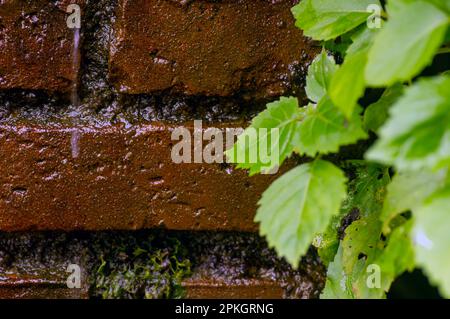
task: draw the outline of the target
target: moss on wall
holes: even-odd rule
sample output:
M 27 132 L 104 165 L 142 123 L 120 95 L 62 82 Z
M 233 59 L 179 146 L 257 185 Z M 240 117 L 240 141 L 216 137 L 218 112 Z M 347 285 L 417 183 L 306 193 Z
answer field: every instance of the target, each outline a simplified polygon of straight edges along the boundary
M 91 296 L 107 299 L 115 298 L 126 299 L 180 298 L 184 296 L 184 290 L 181 285 L 182 280 L 190 274 L 190 262 L 187 256 L 187 252 L 176 238 L 170 237 L 164 239 L 152 234 L 145 238 L 127 237 L 110 237 L 103 241 L 97 241 L 94 245 L 101 253 L 91 276 L 91 285 L 90 292 Z

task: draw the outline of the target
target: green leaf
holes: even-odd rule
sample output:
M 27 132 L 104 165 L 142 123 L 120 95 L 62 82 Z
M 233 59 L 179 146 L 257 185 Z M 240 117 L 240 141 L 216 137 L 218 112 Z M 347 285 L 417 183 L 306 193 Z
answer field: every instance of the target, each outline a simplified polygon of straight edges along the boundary
M 389 0 L 386 6 L 386 8 L 389 18 L 392 18 L 400 14 L 405 7 L 414 2 L 419 1 L 417 0 Z
M 420 80 L 406 91 L 405 95 L 390 109 L 391 118 L 380 130 L 380 138 L 366 155 L 368 159 L 391 165 L 395 165 L 398 170 L 418 170 L 426 168 L 437 169 L 450 163 L 450 89 L 450 75 Z
M 325 49 L 341 57 L 345 57 L 346 52 L 348 48 L 352 43 L 351 39 L 350 38 L 349 33 L 348 33 L 338 38 L 340 40 L 332 40 L 324 41 L 322 44 Z
M 357 209 L 359 212 L 359 218 L 346 228 L 344 238 L 341 243 L 342 249 L 342 266 L 345 273 L 349 278 L 354 298 L 380 298 L 384 297 L 384 291 L 379 289 L 369 288 L 366 283 L 366 280 L 370 274 L 366 269 L 376 258 L 382 251 L 384 243 L 380 238 L 381 232 L 381 224 L 379 220 L 379 216 L 383 203 L 386 191 L 386 187 L 390 180 L 388 169 L 384 167 L 376 165 L 364 163 L 363 161 L 349 161 L 350 166 L 349 169 L 353 167 L 353 171 L 356 176 L 349 184 L 349 196 L 343 207 L 349 210 Z
M 376 287 L 370 287 L 369 284 L 373 279 L 368 276 L 380 276 L 382 281 L 383 279 L 381 272 L 378 268 L 368 268 L 371 266 L 377 266 L 374 264 L 367 264 L 369 263 L 362 260 L 358 260 L 357 267 L 351 284 L 354 298 L 357 299 L 385 299 L 386 295 L 383 289 L 381 289 L 381 282 L 380 284 L 380 288 Z M 378 274 L 374 273 L 378 271 Z
M 390 286 L 395 279 L 396 278 L 406 271 L 411 272 L 414 268 L 415 264 L 414 259 L 414 251 L 410 236 L 412 226 L 412 222 L 409 221 L 404 224 L 394 229 L 389 237 L 387 246 L 385 247 L 383 251 L 376 259 L 373 263 L 378 265 L 382 271 L 382 287 L 387 293 L 390 287 Z
M 389 290 L 392 283 L 397 277 L 406 271 L 412 271 L 414 267 L 414 252 L 410 238 L 411 222 L 408 221 L 395 229 L 392 233 L 384 250 L 378 249 L 377 253 L 368 258 L 362 271 L 358 270 L 361 266 L 358 265 L 357 275 L 353 277 L 352 288 L 355 298 L 362 299 L 378 299 L 386 297 L 385 293 Z M 369 286 L 369 283 L 374 284 L 373 280 L 375 275 L 379 277 L 379 286 Z
M 346 170 L 351 171 L 355 177 L 348 183 L 349 193 L 347 199 L 341 208 L 349 212 L 355 209 L 358 211 L 358 215 L 363 218 L 371 216 L 380 212 L 386 195 L 386 188 L 390 181 L 389 171 L 386 167 L 360 160 L 352 160 L 345 163 Z
M 340 220 L 339 216 L 333 216 L 332 220 L 323 234 L 319 234 L 314 237 L 312 244 L 316 248 L 321 261 L 327 267 L 331 261 L 332 262 L 336 254 L 337 250 L 339 246 L 339 240 L 338 236 L 337 229 L 340 224 Z
M 448 28 L 445 36 L 444 43 L 444 44 L 448 44 L 450 41 L 450 28 Z
M 380 99 L 376 102 L 368 106 L 364 114 L 363 125 L 366 130 L 370 130 L 376 133 L 380 127 L 384 124 L 388 117 L 388 113 L 391 107 L 396 103 L 399 98 L 403 93 L 403 87 L 400 83 L 386 89 Z
M 344 243 L 341 242 L 337 253 L 333 262 L 329 264 L 326 285 L 321 297 L 323 299 L 337 299 L 374 299 L 385 298 L 385 294 L 389 289 L 393 281 L 405 271 L 412 271 L 414 267 L 414 253 L 412 243 L 410 239 L 410 234 L 412 223 L 409 221 L 396 228 L 389 237 L 386 247 L 382 248 L 382 242 L 378 241 L 378 249 L 368 257 L 357 259 L 353 267 L 349 270 L 344 259 Z M 379 270 L 380 280 L 380 287 L 370 287 L 367 283 L 373 273 L 372 269 Z
M 316 236 L 313 243 L 318 250 L 319 255 L 323 263 L 327 265 L 333 260 L 339 245 L 339 231 L 344 223 L 340 222 L 343 218 L 347 218 L 350 214 L 354 216 L 367 216 L 374 213 L 378 213 L 382 207 L 386 191 L 386 186 L 390 180 L 387 168 L 362 161 L 349 161 L 345 163 L 345 171 L 352 171 L 355 176 L 348 184 L 348 195 L 341 207 L 340 214 L 333 217 L 325 232 Z
M 357 177 L 349 183 L 350 194 L 348 198 L 352 201 L 343 207 L 349 208 L 356 207 L 362 211 L 361 218 L 352 223 L 345 231 L 345 236 L 340 245 L 333 262 L 329 264 L 327 283 L 321 298 L 383 298 L 394 280 L 405 271 L 411 271 L 414 267 L 414 253 L 410 235 L 412 223 L 408 221 L 395 228 L 388 237 L 386 245 L 381 236 L 381 225 L 378 220 L 385 187 L 389 179 L 386 169 L 370 165 L 365 167 L 361 164 L 356 171 Z M 380 271 L 380 286 L 371 288 L 368 284 L 374 271 Z M 387 177 L 378 179 L 378 183 L 374 181 L 374 177 L 379 175 L 376 170 Z M 364 193 L 371 193 L 371 196 L 364 196 Z M 369 202 L 379 202 L 375 206 Z M 379 186 L 372 186 L 375 182 Z
M 340 146 L 352 144 L 368 136 L 362 129 L 361 119 L 359 115 L 360 109 L 357 107 L 349 122 L 345 117 L 333 104 L 329 98 L 325 96 L 317 105 L 313 104 L 308 105 L 305 110 L 305 118 L 299 126 L 298 135 L 296 139 L 299 151 L 313 157 L 318 153 L 325 154 L 338 151 Z
M 285 257 L 294 267 L 298 267 L 300 257 L 305 254 L 315 235 L 325 230 L 333 216 L 338 214 L 341 203 L 346 195 L 346 179 L 342 171 L 331 163 L 321 160 L 317 160 L 311 163 L 305 164 L 295 168 L 276 180 L 264 193 L 260 202 L 255 221 L 260 223 L 260 234 L 267 237 L 269 245 L 275 248 L 279 255 Z
M 421 171 L 399 172 L 393 177 L 392 181 L 387 188 L 387 195 L 385 200 L 380 218 L 383 223 L 383 231 L 385 234 L 390 232 L 390 223 L 394 217 L 401 213 L 412 210 L 420 206 L 425 199 L 438 189 L 443 186 L 446 176 L 446 171 L 431 172 L 425 171 Z
M 325 231 L 316 235 L 313 240 L 312 245 L 316 248 L 322 263 L 327 266 L 334 260 L 339 246 L 340 240 L 339 235 L 339 231 L 341 227 L 341 221 L 344 217 L 348 215 L 349 211 L 346 209 L 342 209 L 349 197 L 347 197 L 341 207 L 339 214 L 333 216 Z
M 361 211 L 361 217 L 350 225 L 345 231 L 345 237 L 340 243 L 339 248 L 333 262 L 329 263 L 327 282 L 321 298 L 351 298 L 364 299 L 385 298 L 385 294 L 389 289 L 393 281 L 405 271 L 411 271 L 414 267 L 414 254 L 410 234 L 412 224 L 411 221 L 403 222 L 391 232 L 386 241 L 381 236 L 381 225 L 379 218 L 385 193 L 386 186 L 389 181 L 389 174 L 386 168 L 375 165 L 366 164 L 362 161 L 347 161 L 348 169 L 353 169 L 356 176 L 349 184 L 349 196 L 342 207 L 348 210 L 355 208 Z M 369 285 L 378 273 L 380 280 L 380 286 L 373 287 Z
M 367 28 L 366 27 L 352 37 L 353 43 L 348 49 L 344 62 L 336 72 L 331 81 L 329 92 L 330 97 L 335 105 L 344 113 L 347 118 L 350 118 L 353 113 L 359 98 L 364 94 L 365 88 L 365 84 L 364 71 L 366 66 L 368 53 L 373 36 L 377 32 Z
M 431 3 L 440 9 L 445 12 L 450 16 L 450 0 L 426 0 L 430 3 Z
M 329 264 L 327 272 L 327 278 L 325 287 L 320 297 L 322 299 L 353 299 L 354 297 L 352 291 L 351 280 L 352 278 L 345 273 L 343 265 L 342 257 L 343 253 L 341 244 L 338 249 L 334 261 Z
M 350 213 L 350 211 L 345 204 L 349 201 L 349 197 L 347 197 L 341 206 L 340 213 L 333 216 L 325 231 L 316 235 L 313 240 L 313 245 L 317 250 L 320 258 L 322 262 L 327 267 L 335 258 L 340 242 L 339 230 L 341 229 L 342 222 L 340 221 L 344 218 Z
M 370 29 L 365 26 L 358 29 L 351 35 L 352 43 L 349 47 L 346 52 L 347 56 L 351 56 L 356 54 L 362 51 L 366 51 L 367 52 L 370 48 L 373 42 L 374 36 L 378 33 L 378 29 Z
M 292 12 L 296 20 L 296 26 L 303 30 L 305 35 L 317 40 L 327 40 L 335 38 L 355 28 L 366 21 L 371 14 L 367 9 L 370 4 L 379 4 L 379 0 L 345 0 L 341 1 L 331 0 L 302 0 L 300 3 L 292 8 Z
M 422 1 L 435 5 L 435 6 L 448 14 L 450 14 L 450 0 L 389 0 L 389 2 L 387 6 L 387 10 L 389 15 L 389 17 L 394 16 L 400 12 L 401 12 L 403 8 L 409 4 L 410 4 L 417 1 Z
M 363 218 L 380 213 L 385 199 L 387 186 L 390 181 L 389 171 L 386 167 L 363 161 L 350 161 L 353 167 L 354 173 L 356 176 L 349 184 L 349 197 L 350 201 L 346 202 L 345 206 L 347 206 L 349 210 L 357 208 Z
M 331 82 L 330 97 L 335 104 L 344 114 L 348 118 L 350 118 L 357 104 L 358 99 L 364 94 L 365 88 L 364 70 L 367 60 L 367 52 L 363 51 L 351 56 L 347 56 L 342 66 L 337 71 Z
M 450 297 L 450 253 L 449 249 L 450 241 L 450 233 L 449 229 L 450 221 L 450 186 L 448 186 L 430 197 L 423 206 L 413 211 L 414 221 L 414 227 L 412 233 L 412 239 L 415 245 L 416 263 L 421 266 L 431 282 L 437 285 L 442 295 L 448 298 Z
M 313 240 L 312 245 L 316 248 L 319 255 L 320 259 L 325 266 L 328 266 L 330 262 L 332 262 L 335 257 L 337 250 L 339 246 L 339 234 L 338 232 L 341 226 L 341 220 L 348 214 L 348 210 L 343 210 L 341 206 L 341 208 L 338 215 L 334 215 L 331 219 L 325 231 L 316 235 Z M 348 196 L 342 205 L 348 200 Z
M 381 224 L 378 219 L 378 213 L 370 216 L 362 218 L 352 223 L 346 230 L 344 239 L 342 243 L 343 249 L 343 255 L 342 260 L 346 273 L 352 273 L 355 266 L 360 259 L 367 260 L 369 257 L 371 260 L 373 255 L 377 254 L 379 248 L 378 244 L 381 234 Z
M 337 68 L 334 58 L 330 56 L 323 50 L 313 61 L 310 66 L 308 72 L 306 79 L 306 86 L 305 90 L 308 97 L 312 102 L 317 102 L 326 94 L 328 90 L 329 84 L 333 75 Z
M 393 281 L 405 271 L 412 271 L 414 267 L 414 253 L 412 243 L 410 239 L 411 222 L 409 221 L 396 228 L 388 238 L 387 245 L 383 248 L 383 241 L 378 239 L 379 232 L 372 230 L 376 228 L 369 222 L 357 225 L 363 227 L 359 230 L 357 235 L 363 239 L 364 245 L 359 245 L 350 249 L 352 259 L 346 260 L 345 254 L 346 245 L 345 240 L 341 242 L 333 263 L 329 263 L 326 285 L 321 297 L 323 299 L 333 298 L 346 299 L 374 299 L 385 298 L 385 294 L 389 289 Z M 367 284 L 374 272 L 379 270 L 380 286 L 376 287 L 371 287 Z M 378 248 L 374 249 L 366 248 L 370 243 Z M 370 255 L 358 256 L 355 254 L 367 253 Z
M 292 97 L 288 98 L 282 96 L 279 101 L 272 102 L 267 105 L 267 109 L 254 118 L 250 127 L 245 130 L 239 137 L 236 144 L 229 150 L 225 152 L 229 162 L 238 163 L 237 168 L 250 169 L 250 175 L 262 172 L 269 172 L 274 168 L 282 164 L 284 160 L 292 154 L 294 147 L 293 138 L 299 126 L 299 120 L 303 111 L 298 106 L 298 100 Z M 272 136 L 272 129 L 278 129 L 278 136 Z M 262 148 L 264 144 L 269 145 L 271 147 Z M 268 130 L 260 130 L 264 128 Z
M 407 81 L 421 72 L 430 62 L 443 41 L 449 21 L 448 16 L 443 12 L 433 5 L 423 1 L 416 1 L 402 7 L 401 11 L 394 15 L 386 24 L 375 39 L 372 47 L 369 52 L 368 62 L 365 72 L 365 79 L 368 84 L 375 87 L 386 86 L 390 86 L 397 82 Z

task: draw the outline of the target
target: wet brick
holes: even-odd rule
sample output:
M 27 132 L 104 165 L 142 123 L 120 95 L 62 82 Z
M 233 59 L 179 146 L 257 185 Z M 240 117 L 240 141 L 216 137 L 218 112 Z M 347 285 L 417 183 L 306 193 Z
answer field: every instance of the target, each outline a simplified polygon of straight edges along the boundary
M 161 91 L 193 95 L 207 95 L 228 96 L 239 93 L 260 97 L 269 97 L 284 94 L 291 86 L 295 69 L 311 60 L 317 50 L 294 25 L 294 21 L 290 9 L 296 1 L 289 0 L 267 1 L 269 0 L 195 1 L 125 0 L 120 0 L 115 28 L 115 41 L 111 44 L 110 55 L 110 78 L 121 92 L 134 94 Z
M 127 128 L 118 125 L 90 126 L 20 124 L 10 125 L 6 124 L 0 125 L 0 222 L 0 231 L 39 230 L 98 230 L 121 229 L 129 230 L 160 227 L 177 230 L 229 230 L 252 231 L 258 229 L 253 221 L 259 199 L 262 193 L 276 177 L 272 175 L 259 175 L 249 178 L 246 171 L 233 169 L 231 165 L 223 164 L 189 163 L 175 164 L 171 157 L 172 146 L 178 141 L 171 141 L 171 132 L 177 126 L 156 123 L 142 124 Z M 221 128 L 238 125 L 230 122 L 216 127 Z M 192 131 L 193 122 L 185 125 Z
M 38 0 L 34 1 L 11 0 L 11 1 L 0 1 L 0 89 L 41 89 L 49 91 L 59 91 L 66 92 L 70 91 L 72 84 L 77 78 L 79 59 L 74 59 L 74 30 L 68 28 L 66 22 L 67 17 L 66 8 L 71 3 L 76 3 L 83 7 L 84 0 L 73 1 L 69 0 L 59 1 Z

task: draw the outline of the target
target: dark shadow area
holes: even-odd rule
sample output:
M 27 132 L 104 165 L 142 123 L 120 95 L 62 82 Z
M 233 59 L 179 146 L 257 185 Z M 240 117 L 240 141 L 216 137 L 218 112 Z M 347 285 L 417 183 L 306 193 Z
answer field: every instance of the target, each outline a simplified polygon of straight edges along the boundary
M 436 287 L 431 286 L 428 280 L 425 276 L 421 270 L 415 270 L 411 273 L 406 273 L 401 276 L 395 280 L 388 295 L 387 294 L 388 299 L 442 299 Z

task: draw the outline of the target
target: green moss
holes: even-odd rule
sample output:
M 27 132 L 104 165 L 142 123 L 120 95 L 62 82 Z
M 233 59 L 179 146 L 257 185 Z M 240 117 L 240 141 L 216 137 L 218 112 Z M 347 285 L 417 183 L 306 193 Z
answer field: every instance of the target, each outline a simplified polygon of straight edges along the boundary
M 126 243 L 123 239 L 116 239 L 112 242 L 98 243 L 103 246 L 110 245 L 110 249 L 105 250 L 100 256 L 91 282 L 91 296 L 107 299 L 131 299 L 180 298 L 184 296 L 184 290 L 181 284 L 183 278 L 190 274 L 190 262 L 186 257 L 186 251 L 182 247 L 177 239 L 169 238 L 164 239 L 153 236 Z

